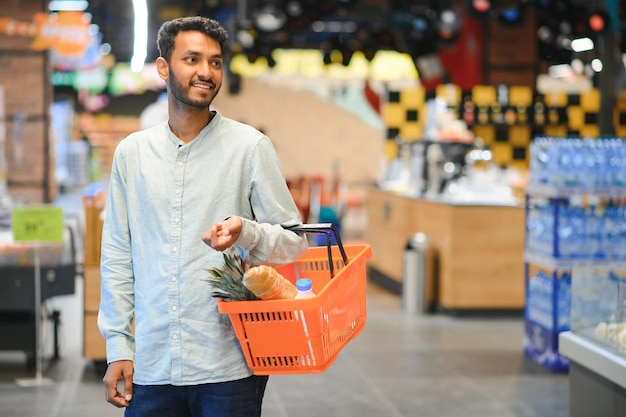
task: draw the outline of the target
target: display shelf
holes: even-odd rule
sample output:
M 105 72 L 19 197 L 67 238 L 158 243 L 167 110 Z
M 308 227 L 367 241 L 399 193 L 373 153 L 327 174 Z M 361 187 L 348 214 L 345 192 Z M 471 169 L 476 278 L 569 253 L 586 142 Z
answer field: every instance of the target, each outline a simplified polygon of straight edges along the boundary
M 561 259 L 538 254 L 527 250 L 524 254 L 524 259 L 527 264 L 534 264 L 543 266 L 552 269 L 571 269 L 579 267 L 595 267 L 607 269 L 626 269 L 626 261 L 614 261 L 603 259 L 587 259 L 583 258 L 579 259 Z
M 626 254 L 623 250 L 626 230 L 624 211 L 626 187 L 622 186 L 624 174 L 610 157 L 623 151 L 623 142 L 611 140 L 605 141 L 575 141 L 564 138 L 541 138 L 531 145 L 531 175 L 526 191 L 526 233 L 524 254 L 526 294 L 524 347 L 526 354 L 537 362 L 554 370 L 567 369 L 568 359 L 560 345 L 561 334 L 576 332 L 575 325 L 571 307 L 576 284 L 573 272 L 579 268 L 593 268 L 605 270 L 626 269 Z M 572 158 L 576 158 L 579 164 L 584 155 L 587 171 L 575 167 Z M 602 342 L 598 341 L 597 349 L 604 349 Z
M 560 353 L 559 338 L 560 333 L 555 331 L 549 330 L 531 320 L 526 319 L 524 325 L 524 339 L 523 344 L 524 354 L 532 360 L 542 366 L 554 372 L 568 372 L 570 363 L 568 358 Z
M 621 198 L 626 197 L 625 186 L 617 187 L 618 186 L 600 187 L 581 187 L 577 186 L 567 187 L 559 187 L 543 184 L 529 183 L 526 189 L 526 193 L 537 197 L 556 198 L 566 198 L 574 196 L 587 196 L 591 195 L 602 198 Z
M 609 381 L 626 389 L 626 358 L 623 354 L 590 336 L 585 336 L 584 333 L 574 333 L 570 331 L 559 333 L 559 349 L 560 353 L 568 357 L 570 361 L 575 362 L 594 372 Z

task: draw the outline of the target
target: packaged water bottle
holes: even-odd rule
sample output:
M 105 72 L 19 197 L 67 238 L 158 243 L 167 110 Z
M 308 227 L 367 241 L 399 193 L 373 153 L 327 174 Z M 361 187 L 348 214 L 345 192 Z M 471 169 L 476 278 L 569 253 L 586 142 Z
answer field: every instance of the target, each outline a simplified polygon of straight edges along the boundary
M 312 281 L 307 278 L 301 278 L 296 281 L 296 285 L 297 293 L 295 299 L 311 298 L 316 296 L 312 289 Z
M 312 289 L 312 281 L 307 278 L 299 278 L 296 282 L 297 293 L 294 299 L 306 299 L 315 297 L 315 294 Z M 315 357 L 311 343 L 309 340 L 309 354 L 299 356 L 301 366 L 308 366 L 315 365 Z M 309 333 L 306 321 L 306 316 L 304 310 L 295 310 L 295 319 L 301 321 L 306 337 L 309 338 Z

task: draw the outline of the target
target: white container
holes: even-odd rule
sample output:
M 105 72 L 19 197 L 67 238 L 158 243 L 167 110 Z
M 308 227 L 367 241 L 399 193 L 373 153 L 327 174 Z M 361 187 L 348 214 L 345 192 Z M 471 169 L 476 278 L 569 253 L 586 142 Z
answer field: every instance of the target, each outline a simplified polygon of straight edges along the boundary
M 295 299 L 311 298 L 316 296 L 312 289 L 312 281 L 307 278 L 301 278 L 296 281 L 296 287 L 298 291 L 297 296 L 296 294 Z

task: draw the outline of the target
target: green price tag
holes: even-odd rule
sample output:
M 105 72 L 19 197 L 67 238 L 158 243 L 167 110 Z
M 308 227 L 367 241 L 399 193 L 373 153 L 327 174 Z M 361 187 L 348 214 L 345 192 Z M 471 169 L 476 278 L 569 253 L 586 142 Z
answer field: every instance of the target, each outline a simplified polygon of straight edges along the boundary
M 34 205 L 32 206 L 15 207 L 12 212 L 12 228 L 14 241 L 19 242 L 63 242 L 64 217 L 62 208 L 51 205 Z

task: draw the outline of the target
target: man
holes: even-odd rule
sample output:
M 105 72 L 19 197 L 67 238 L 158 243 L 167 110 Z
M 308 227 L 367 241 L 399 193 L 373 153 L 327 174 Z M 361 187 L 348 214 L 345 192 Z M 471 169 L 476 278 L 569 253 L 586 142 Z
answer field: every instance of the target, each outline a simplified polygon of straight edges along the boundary
M 128 135 L 116 148 L 109 187 L 102 242 L 101 271 L 102 280 L 99 327 L 106 340 L 108 366 L 104 379 L 107 401 L 118 407 L 126 407 L 125 416 L 162 416 L 245 417 L 260 416 L 267 377 L 253 376 L 246 363 L 228 317 L 218 313 L 211 287 L 204 281 L 208 276 L 206 268 L 223 265 L 223 250 L 233 246 L 246 253 L 249 264 L 280 264 L 292 262 L 307 249 L 306 238 L 282 227 L 301 223 L 300 216 L 287 188 L 276 152 L 268 138 L 256 129 L 224 117 L 209 107 L 222 85 L 224 59 L 222 49 L 228 34 L 215 20 L 202 17 L 187 17 L 166 22 L 159 29 L 157 71 L 167 85 L 169 120 L 151 128 Z

